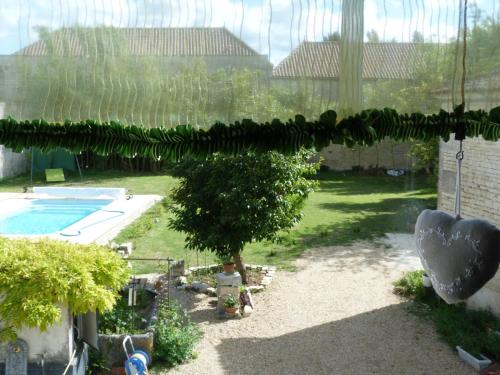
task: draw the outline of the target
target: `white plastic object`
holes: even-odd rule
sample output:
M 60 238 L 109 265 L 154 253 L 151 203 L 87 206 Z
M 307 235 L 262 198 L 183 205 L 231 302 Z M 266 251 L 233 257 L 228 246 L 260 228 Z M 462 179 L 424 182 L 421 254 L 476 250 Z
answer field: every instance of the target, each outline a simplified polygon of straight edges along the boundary
M 460 358 L 474 368 L 479 371 L 491 365 L 492 361 L 486 357 L 482 355 L 480 355 L 481 358 L 479 359 L 475 357 L 469 353 L 459 346 L 456 346 L 457 351 Z

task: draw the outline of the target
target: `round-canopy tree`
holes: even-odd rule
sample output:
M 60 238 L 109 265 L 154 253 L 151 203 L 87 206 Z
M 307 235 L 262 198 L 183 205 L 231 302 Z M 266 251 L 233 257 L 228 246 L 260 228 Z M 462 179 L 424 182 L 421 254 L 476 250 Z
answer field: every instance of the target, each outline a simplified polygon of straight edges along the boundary
M 246 244 L 254 241 L 273 240 L 279 231 L 289 229 L 301 219 L 303 203 L 316 185 L 316 181 L 306 178 L 315 175 L 318 165 L 309 163 L 310 152 L 300 152 L 294 155 L 284 155 L 277 152 L 258 153 L 248 152 L 243 154 L 231 156 L 216 154 L 203 161 L 186 160 L 174 167 L 174 175 L 181 178 L 180 184 L 173 194 L 173 201 L 178 204 L 173 208 L 174 216 L 170 224 L 173 229 L 187 233 L 186 244 L 189 249 L 213 252 L 220 256 L 232 256 L 245 284 L 246 274 L 241 255 Z

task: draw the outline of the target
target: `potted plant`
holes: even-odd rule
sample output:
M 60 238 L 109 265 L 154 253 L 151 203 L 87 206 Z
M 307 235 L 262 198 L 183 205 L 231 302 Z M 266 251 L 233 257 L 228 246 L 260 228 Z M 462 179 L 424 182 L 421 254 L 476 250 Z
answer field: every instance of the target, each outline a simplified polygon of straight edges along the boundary
M 219 258 L 222 264 L 223 264 L 223 268 L 225 273 L 234 273 L 235 271 L 235 264 L 231 255 L 219 255 Z
M 238 309 L 238 301 L 232 294 L 228 294 L 225 298 L 224 301 L 224 305 L 226 313 L 230 315 L 234 315 Z

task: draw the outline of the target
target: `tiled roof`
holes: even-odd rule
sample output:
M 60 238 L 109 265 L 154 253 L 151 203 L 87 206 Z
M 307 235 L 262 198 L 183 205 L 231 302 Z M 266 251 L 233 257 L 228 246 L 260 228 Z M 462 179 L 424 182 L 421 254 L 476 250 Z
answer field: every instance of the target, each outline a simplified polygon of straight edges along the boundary
M 104 29 L 94 28 L 62 28 L 50 34 L 51 40 L 55 47 L 55 54 L 69 56 L 85 56 L 88 48 L 85 35 L 93 35 L 97 33 L 97 37 L 106 40 L 110 32 L 117 32 L 118 37 L 123 38 L 128 48 L 127 54 L 135 56 L 259 56 L 259 54 L 225 28 L 215 28 L 202 27 L 198 28 L 110 28 Z M 46 45 L 42 39 L 18 51 L 17 55 L 34 56 L 46 56 L 48 53 Z
M 273 72 L 273 78 L 296 78 L 300 77 L 322 79 L 339 78 L 340 42 L 303 42 L 288 56 L 280 63 L 276 67 Z M 419 60 L 416 43 L 394 43 L 364 43 L 363 74 L 363 79 L 410 79 L 414 78 L 415 67 Z

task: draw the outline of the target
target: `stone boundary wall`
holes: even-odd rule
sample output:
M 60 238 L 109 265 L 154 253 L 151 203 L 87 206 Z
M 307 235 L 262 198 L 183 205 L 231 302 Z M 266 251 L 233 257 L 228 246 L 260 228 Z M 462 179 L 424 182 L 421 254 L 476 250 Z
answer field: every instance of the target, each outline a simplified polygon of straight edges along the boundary
M 324 159 L 322 164 L 327 166 L 331 169 L 339 171 L 351 170 L 358 167 L 365 169 L 373 169 L 377 168 L 390 169 L 411 169 L 413 161 L 409 154 L 410 147 L 409 143 L 402 143 L 389 140 L 385 140 L 370 147 L 365 146 L 361 147 L 349 148 L 342 145 L 331 145 L 318 154 Z
M 28 158 L 26 154 L 12 152 L 11 150 L 0 145 L 0 180 L 5 178 L 15 176 L 27 172 L 29 168 Z

